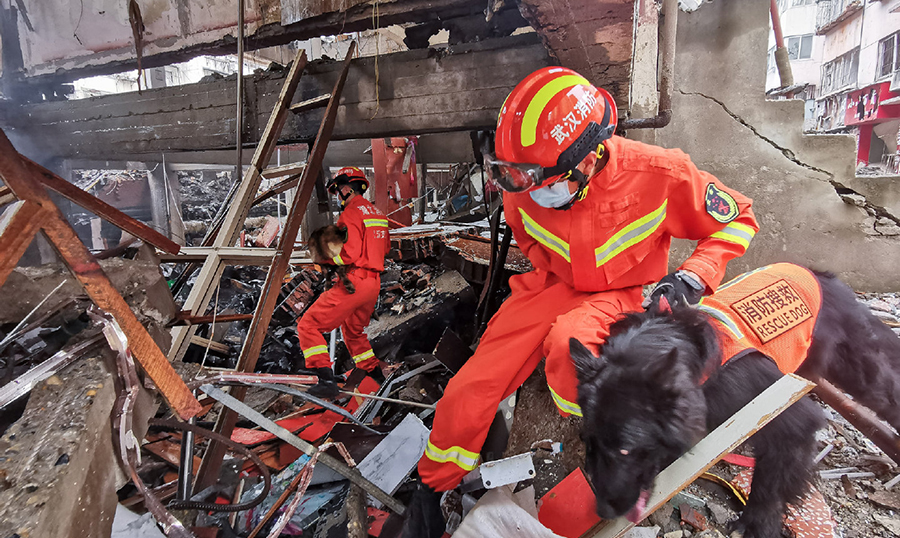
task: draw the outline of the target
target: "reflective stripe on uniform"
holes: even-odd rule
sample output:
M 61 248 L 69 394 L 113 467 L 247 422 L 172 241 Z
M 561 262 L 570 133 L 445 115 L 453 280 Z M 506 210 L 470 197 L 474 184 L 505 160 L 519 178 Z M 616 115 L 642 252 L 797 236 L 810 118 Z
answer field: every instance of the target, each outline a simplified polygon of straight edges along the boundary
M 712 234 L 710 237 L 716 238 L 741 245 L 746 250 L 756 233 L 751 227 L 737 222 L 732 222 L 723 229 Z
M 358 364 L 374 356 L 374 352 L 371 348 L 369 350 L 360 354 L 353 356 L 353 359 L 356 364 Z
M 328 354 L 328 350 L 326 345 L 318 345 L 307 349 L 301 350 L 304 357 L 308 357 L 320 354 Z
M 340 255 L 333 257 L 332 260 L 336 265 L 345 265 Z
M 553 97 L 562 91 L 573 86 L 580 85 L 591 85 L 584 77 L 573 75 L 565 75 L 554 79 L 549 82 L 539 90 L 531 100 L 528 105 L 523 116 L 521 127 L 521 140 L 522 146 L 527 147 L 532 145 L 536 142 L 537 136 L 537 125 L 544 109 Z
M 528 234 L 540 243 L 552 251 L 562 256 L 566 261 L 571 263 L 569 246 L 568 243 L 557 237 L 541 226 L 533 219 L 521 208 L 518 209 L 522 217 L 525 230 Z
M 557 392 L 548 384 L 553 400 L 559 409 L 566 413 L 581 417 L 583 416 L 580 406 L 572 402 L 570 402 L 559 396 Z
M 704 304 L 702 301 L 695 307 L 699 310 L 714 318 L 728 329 L 737 340 L 744 339 L 744 336 L 737 324 L 720 310 Z
M 449 462 L 454 464 L 467 471 L 471 471 L 478 466 L 479 458 L 478 454 L 464 449 L 458 446 L 454 446 L 444 450 L 437 448 L 429 439 L 425 452 L 426 457 L 438 463 L 445 463 Z
M 382 227 L 387 228 L 389 227 L 387 218 L 367 218 L 369 219 L 364 219 L 364 223 L 365 227 Z
M 600 267 L 625 250 L 650 236 L 666 218 L 667 199 L 658 209 L 626 226 L 603 245 L 595 250 L 596 266 Z
M 767 265 L 745 273 L 718 287 L 717 292 L 725 289 L 734 285 L 752 275 L 758 272 L 763 271 L 770 267 Z

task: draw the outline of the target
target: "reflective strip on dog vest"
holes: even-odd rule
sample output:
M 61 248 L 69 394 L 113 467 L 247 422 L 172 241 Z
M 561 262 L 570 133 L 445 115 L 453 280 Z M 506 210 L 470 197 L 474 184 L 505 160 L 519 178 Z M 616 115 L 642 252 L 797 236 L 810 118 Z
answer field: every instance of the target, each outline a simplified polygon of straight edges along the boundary
M 367 218 L 369 219 L 364 219 L 364 223 L 365 227 L 382 227 L 387 228 L 389 227 L 387 218 Z
M 581 417 L 583 416 L 580 406 L 572 402 L 567 401 L 557 394 L 557 392 L 548 384 L 553 400 L 559 409 L 566 413 Z
M 595 250 L 596 266 L 600 267 L 628 248 L 642 241 L 651 235 L 666 218 L 667 199 L 660 207 L 651 213 L 631 223 L 618 232 L 603 245 Z
M 336 265 L 345 265 L 340 255 L 333 257 L 332 260 Z
M 371 348 L 369 350 L 360 354 L 353 356 L 353 359 L 356 364 L 358 364 L 374 356 L 374 352 Z
M 328 349 L 326 345 L 318 345 L 301 351 L 304 357 L 308 357 L 320 354 L 328 355 Z
M 716 238 L 741 245 L 746 250 L 756 233 L 752 228 L 743 224 L 735 222 L 732 222 L 723 229 L 712 234 L 710 237 Z
M 563 257 L 567 262 L 571 263 L 569 244 L 557 237 L 541 226 L 521 208 L 518 209 L 522 217 L 525 230 L 530 236 L 549 249 Z
M 739 340 L 745 337 L 733 320 L 724 313 L 719 310 L 703 304 L 702 298 L 701 302 L 695 307 L 699 310 L 707 314 L 717 320 L 729 330 L 735 338 Z
M 540 89 L 530 101 L 523 115 L 521 127 L 521 140 L 522 146 L 527 147 L 532 145 L 536 142 L 537 136 L 537 125 L 545 107 L 557 94 L 564 90 L 577 85 L 583 85 L 587 86 L 591 84 L 583 77 L 575 75 L 564 75 L 550 81 Z
M 429 439 L 425 452 L 426 457 L 438 463 L 445 463 L 449 462 L 454 464 L 467 471 L 471 471 L 478 466 L 479 458 L 478 454 L 464 449 L 458 446 L 454 446 L 444 450 L 440 449 L 433 445 Z
M 719 286 L 716 292 L 719 292 L 737 284 L 750 276 L 758 272 L 767 270 L 770 266 L 765 266 L 749 271 Z

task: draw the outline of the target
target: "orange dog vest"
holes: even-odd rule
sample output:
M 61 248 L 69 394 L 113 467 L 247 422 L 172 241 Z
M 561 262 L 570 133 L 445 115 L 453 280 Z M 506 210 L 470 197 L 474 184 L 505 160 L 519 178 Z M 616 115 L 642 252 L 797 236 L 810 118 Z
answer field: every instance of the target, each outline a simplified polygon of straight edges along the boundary
M 712 317 L 719 332 L 723 355 L 723 363 L 754 350 L 758 351 L 773 359 L 783 373 L 794 373 L 805 359 L 812 342 L 813 332 L 821 305 L 821 289 L 815 276 L 808 269 L 788 263 L 777 263 L 743 274 L 723 285 L 712 295 L 703 298 L 697 307 Z

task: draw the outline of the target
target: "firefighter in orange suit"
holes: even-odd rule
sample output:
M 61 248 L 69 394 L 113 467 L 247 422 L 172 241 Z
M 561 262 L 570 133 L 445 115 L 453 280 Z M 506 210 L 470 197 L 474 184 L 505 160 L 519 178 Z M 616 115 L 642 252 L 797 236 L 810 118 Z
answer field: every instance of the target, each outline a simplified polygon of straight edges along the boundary
M 378 361 L 367 338 L 363 332 L 373 312 L 380 290 L 380 274 L 384 269 L 384 259 L 390 244 L 387 218 L 362 195 L 370 186 L 363 171 L 355 167 L 348 167 L 340 170 L 328 186 L 329 192 L 340 197 L 343 210 L 336 225 L 347 228 L 347 239 L 339 255 L 332 259 L 333 264 L 348 266 L 348 278 L 355 288 L 355 293 L 349 293 L 340 281 L 322 294 L 304 314 L 297 324 L 297 335 L 307 369 L 314 370 L 319 379 L 319 383 L 309 389 L 310 394 L 322 397 L 333 397 L 339 394 L 327 346 L 322 334 L 340 326 L 344 341 L 357 367 L 373 373 L 378 365 Z
M 479 453 L 500 402 L 516 390 L 543 359 L 553 401 L 563 415 L 582 415 L 577 403 L 575 371 L 569 355 L 569 339 L 575 337 L 596 351 L 608 335 L 608 328 L 619 313 L 642 307 L 642 285 L 659 282 L 651 300 L 664 296 L 695 304 L 703 294 L 711 293 L 721 281 L 728 261 L 743 254 L 758 230 L 749 199 L 694 166 L 686 154 L 676 149 L 664 149 L 614 136 L 618 116 L 611 96 L 571 70 L 552 66 L 532 73 L 514 88 L 500 111 L 496 133 L 496 154 L 484 156 L 491 177 L 504 191 L 505 219 L 522 251 L 528 256 L 535 270 L 510 278 L 511 295 L 492 318 L 475 353 L 449 383 L 437 406 L 432 432 L 417 469 L 425 487 L 438 492 L 454 488 L 479 462 Z M 692 255 L 676 272 L 666 276 L 671 237 L 699 241 Z

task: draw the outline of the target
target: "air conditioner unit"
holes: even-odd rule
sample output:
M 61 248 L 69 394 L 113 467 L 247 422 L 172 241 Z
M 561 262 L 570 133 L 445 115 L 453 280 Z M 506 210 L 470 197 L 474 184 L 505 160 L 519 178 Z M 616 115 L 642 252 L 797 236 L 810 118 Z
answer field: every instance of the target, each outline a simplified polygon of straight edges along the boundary
M 894 72 L 891 80 L 890 89 L 891 92 L 900 92 L 900 69 Z

